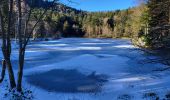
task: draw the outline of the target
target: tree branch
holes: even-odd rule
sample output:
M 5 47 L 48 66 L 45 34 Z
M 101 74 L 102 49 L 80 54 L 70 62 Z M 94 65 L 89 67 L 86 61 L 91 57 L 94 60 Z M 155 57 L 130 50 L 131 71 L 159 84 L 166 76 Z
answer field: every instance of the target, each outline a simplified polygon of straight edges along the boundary
M 28 35 L 29 36 L 24 38 L 26 38 L 26 42 L 25 40 L 23 48 L 25 48 L 28 43 L 30 39 L 31 35 L 36 27 L 38 23 L 39 23 L 46 13 L 50 7 L 47 7 L 45 10 L 40 16 L 36 22 L 31 30 Z M 56 1 L 57 1 L 59 0 L 53 0 L 52 4 L 52 8 L 53 7 Z

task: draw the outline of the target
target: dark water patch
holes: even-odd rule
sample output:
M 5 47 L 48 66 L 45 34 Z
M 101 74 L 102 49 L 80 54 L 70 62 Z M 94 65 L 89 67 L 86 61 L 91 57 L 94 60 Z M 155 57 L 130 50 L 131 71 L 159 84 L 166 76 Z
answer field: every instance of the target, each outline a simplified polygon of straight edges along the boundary
M 57 92 L 62 92 L 73 93 L 80 92 L 89 93 L 93 93 L 100 92 L 102 87 L 107 80 L 107 76 L 105 75 L 96 75 L 95 72 L 91 73 L 90 75 L 86 75 L 81 73 L 78 71 L 74 69 L 73 70 L 55 69 L 50 71 L 38 74 L 34 74 L 32 75 L 26 76 L 28 82 L 31 84 L 46 90 L 48 91 Z

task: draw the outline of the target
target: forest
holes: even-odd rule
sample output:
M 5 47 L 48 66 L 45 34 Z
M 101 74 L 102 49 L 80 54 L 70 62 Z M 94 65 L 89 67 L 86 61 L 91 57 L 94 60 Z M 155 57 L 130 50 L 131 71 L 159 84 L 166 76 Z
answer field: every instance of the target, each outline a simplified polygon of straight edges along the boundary
M 170 0 L 134 0 L 138 3 L 134 6 L 130 6 L 125 9 L 120 9 L 107 11 L 94 11 L 78 10 L 63 3 L 58 0 L 0 0 L 0 41 L 1 49 L 0 57 L 1 61 L 0 68 L 0 100 L 66 100 L 148 100 L 170 100 L 170 55 L 169 51 L 170 45 Z M 66 0 L 69 2 L 75 4 L 74 0 Z
M 161 2 L 152 0 L 147 2 L 143 1 L 139 6 L 130 8 L 124 10 L 120 10 L 104 12 L 89 12 L 78 10 L 76 10 L 72 8 L 67 8 L 67 6 L 59 4 L 61 8 L 63 10 L 58 12 L 56 9 L 59 7 L 57 4 L 56 7 L 53 12 L 49 10 L 42 20 L 42 21 L 37 28 L 35 38 L 37 37 L 41 37 L 41 35 L 37 33 L 44 33 L 40 31 L 43 31 L 49 35 L 56 37 L 54 36 L 58 35 L 56 36 L 69 37 L 83 37 L 104 38 L 130 38 L 134 40 L 136 44 L 143 46 L 152 46 L 156 47 L 169 45 L 169 34 L 168 36 L 169 30 L 170 17 L 169 6 L 169 2 L 168 0 L 162 1 Z M 39 13 L 41 13 L 41 9 L 36 9 L 35 11 L 36 15 Z M 37 16 L 33 15 L 32 19 L 35 20 Z M 48 24 L 43 24 L 43 23 L 47 23 Z M 50 32 L 47 31 L 50 30 Z
M 133 7 L 123 10 L 110 11 L 100 12 L 90 12 L 79 10 L 72 8 L 60 3 L 56 3 L 52 9 L 48 10 L 36 27 L 32 35 L 33 38 L 45 38 L 52 37 L 56 38 L 63 37 L 79 37 L 106 38 L 129 38 L 133 40 L 135 44 L 137 44 L 141 46 L 151 46 L 157 48 L 164 46 L 169 46 L 169 26 L 170 21 L 169 2 L 168 0 L 158 1 L 151 0 L 147 1 L 144 1 L 140 2 L 139 6 Z M 42 9 L 46 9 L 51 3 L 51 2 L 41 0 L 37 0 L 32 3 L 28 1 L 29 6 L 35 8 L 31 17 L 32 22 L 29 24 L 35 23 L 35 20 L 43 13 Z M 13 36 L 17 36 L 14 31 Z

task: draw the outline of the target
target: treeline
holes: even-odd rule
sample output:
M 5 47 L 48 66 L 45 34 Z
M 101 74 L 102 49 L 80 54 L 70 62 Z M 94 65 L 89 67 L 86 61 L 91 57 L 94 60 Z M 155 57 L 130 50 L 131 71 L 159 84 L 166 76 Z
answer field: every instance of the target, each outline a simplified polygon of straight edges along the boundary
M 119 38 L 126 37 L 130 38 L 138 36 L 138 34 L 146 25 L 148 21 L 148 17 L 147 13 L 146 13 L 148 9 L 146 5 L 142 4 L 138 7 L 131 8 L 124 10 L 120 10 L 109 12 L 87 12 L 81 11 L 78 13 L 73 12 L 65 13 L 58 13 L 58 11 L 48 11 L 42 22 L 43 24 L 39 25 L 40 27 L 36 30 L 38 31 L 42 31 L 44 27 L 45 28 L 47 32 L 49 29 L 48 35 L 51 34 L 58 34 L 58 36 L 69 37 L 73 36 L 82 37 L 94 37 L 113 38 Z M 36 16 L 35 15 L 33 19 L 35 18 L 41 10 L 37 8 L 37 11 L 35 11 Z M 42 32 L 38 32 L 36 33 L 40 33 Z
M 132 8 L 131 8 L 124 10 L 119 10 L 112 12 L 100 12 L 90 13 L 86 15 L 82 21 L 83 29 L 85 30 L 87 38 L 88 37 L 96 37 L 113 38 L 119 38 L 126 37 L 131 38 L 137 36 L 137 35 L 140 31 L 143 25 L 147 22 L 145 18 L 148 15 L 144 13 L 148 10 L 147 9 L 146 5 L 143 4 L 138 7 Z
M 38 24 L 33 33 L 33 38 L 46 38 L 51 37 L 55 38 L 64 37 L 83 37 L 106 38 L 131 38 L 135 44 L 140 46 L 147 47 L 153 47 L 157 48 L 162 47 L 169 47 L 170 43 L 170 2 L 169 0 L 143 0 L 141 1 L 145 1 L 139 5 L 139 6 L 123 10 L 110 11 L 106 12 L 89 12 L 78 10 L 75 9 L 59 3 L 55 3 L 55 5 L 52 9 L 48 10 L 46 14 L 43 18 Z M 30 26 L 35 23 L 35 22 L 39 16 L 43 13 L 43 9 L 46 9 L 50 3 L 49 1 L 35 0 L 36 3 L 32 3 L 35 5 L 29 5 L 32 7 L 36 8 L 31 15 L 31 20 Z M 16 37 L 18 36 L 14 34 Z

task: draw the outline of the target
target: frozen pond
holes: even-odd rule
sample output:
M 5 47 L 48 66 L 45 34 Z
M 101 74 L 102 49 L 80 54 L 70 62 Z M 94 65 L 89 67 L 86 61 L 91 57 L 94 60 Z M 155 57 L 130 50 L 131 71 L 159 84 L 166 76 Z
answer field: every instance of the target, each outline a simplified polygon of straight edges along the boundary
M 156 58 L 153 56 L 149 55 L 138 48 L 132 45 L 131 41 L 126 39 L 97 39 L 75 38 L 67 38 L 63 39 L 47 41 L 32 42 L 28 45 L 26 53 L 24 75 L 24 79 L 25 87 L 29 86 L 34 89 L 34 91 L 36 94 L 35 100 L 47 100 L 50 96 L 52 100 L 113 100 L 125 98 L 136 99 L 144 99 L 143 94 L 153 92 L 162 96 L 163 97 L 170 89 L 170 76 L 169 78 L 170 73 L 168 70 L 163 72 L 155 71 L 163 68 L 167 66 L 157 63 L 148 63 L 146 62 L 148 58 Z M 18 53 L 15 48 L 12 54 L 12 61 L 15 65 L 14 68 L 16 72 L 17 66 L 16 61 L 17 57 L 16 54 Z

